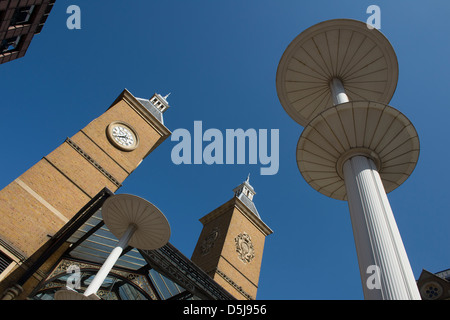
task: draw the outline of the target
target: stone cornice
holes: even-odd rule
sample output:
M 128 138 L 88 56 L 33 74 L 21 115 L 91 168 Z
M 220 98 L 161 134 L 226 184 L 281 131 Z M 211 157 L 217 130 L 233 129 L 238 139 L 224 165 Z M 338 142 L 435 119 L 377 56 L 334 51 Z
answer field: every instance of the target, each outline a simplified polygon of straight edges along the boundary
M 244 217 L 246 217 L 249 221 L 253 223 L 257 229 L 261 231 L 266 237 L 274 232 L 244 204 L 241 200 L 234 196 L 233 198 L 218 208 L 212 211 L 200 219 L 199 220 L 203 225 L 230 211 L 233 207 L 238 209 Z
M 239 199 L 238 198 L 234 198 L 236 202 L 236 207 L 240 210 L 242 214 L 252 222 L 266 237 L 274 232 L 259 218 Z
M 254 300 L 256 299 L 242 289 L 243 288 L 236 283 L 222 271 L 216 268 L 215 270 L 215 274 L 216 273 L 219 275 L 228 283 L 237 291 L 247 299 L 250 300 Z
M 106 177 L 119 189 L 122 185 L 118 179 L 117 179 L 113 176 L 105 169 L 92 157 L 88 154 L 85 151 L 69 138 L 66 138 L 65 142 L 71 146 L 74 149 L 91 164 Z

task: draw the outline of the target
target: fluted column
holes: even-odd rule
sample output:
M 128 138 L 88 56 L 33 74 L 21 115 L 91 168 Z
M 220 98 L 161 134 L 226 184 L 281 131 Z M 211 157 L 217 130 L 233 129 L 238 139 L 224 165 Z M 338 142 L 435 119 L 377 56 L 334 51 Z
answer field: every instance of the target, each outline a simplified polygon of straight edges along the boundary
M 384 188 L 379 174 L 373 160 L 363 156 L 354 156 L 344 163 L 343 170 L 352 224 L 365 299 L 402 300 L 421 299 L 408 258 Z

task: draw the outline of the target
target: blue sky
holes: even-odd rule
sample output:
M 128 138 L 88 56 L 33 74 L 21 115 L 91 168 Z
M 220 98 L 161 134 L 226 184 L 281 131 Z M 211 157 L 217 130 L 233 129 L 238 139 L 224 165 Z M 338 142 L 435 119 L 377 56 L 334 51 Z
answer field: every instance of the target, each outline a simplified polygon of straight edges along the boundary
M 390 104 L 405 114 L 415 126 L 421 142 L 419 163 L 410 178 L 388 196 L 416 278 L 424 268 L 434 273 L 450 267 L 448 185 L 449 131 L 450 107 L 448 102 L 450 41 L 447 30 L 450 5 L 447 1 L 376 1 L 309 1 L 227 0 L 117 1 L 57 0 L 41 34 L 36 36 L 24 58 L 0 65 L 2 101 L 0 122 L 3 146 L 0 161 L 0 188 L 2 188 L 107 109 L 125 87 L 136 97 L 150 98 L 155 91 L 163 95 L 172 92 L 169 101 L 171 107 L 165 114 L 165 124 L 172 132 L 181 127 L 193 132 L 194 121 L 203 121 L 203 129 L 280 129 L 280 167 L 277 175 L 259 175 L 260 165 L 174 165 L 171 160 L 171 151 L 176 143 L 168 139 L 152 153 L 126 181 L 119 192 L 136 194 L 156 204 L 169 219 L 172 230 L 171 243 L 187 256 L 191 256 L 202 227 L 198 219 L 233 197 L 232 190 L 251 174 L 250 182 L 257 192 L 254 201 L 264 222 L 275 231 L 266 240 L 257 299 L 363 299 L 361 284 L 347 203 L 325 197 L 310 187 L 298 171 L 295 156 L 297 142 L 303 128 L 291 119 L 280 105 L 275 88 L 275 79 L 278 63 L 287 45 L 303 30 L 321 21 L 337 18 L 348 18 L 366 21 L 369 16 L 365 11 L 372 3 L 381 7 L 381 32 L 386 35 L 396 51 L 400 72 L 396 91 Z M 70 30 L 66 28 L 67 7 L 73 3 L 81 8 L 81 30 Z

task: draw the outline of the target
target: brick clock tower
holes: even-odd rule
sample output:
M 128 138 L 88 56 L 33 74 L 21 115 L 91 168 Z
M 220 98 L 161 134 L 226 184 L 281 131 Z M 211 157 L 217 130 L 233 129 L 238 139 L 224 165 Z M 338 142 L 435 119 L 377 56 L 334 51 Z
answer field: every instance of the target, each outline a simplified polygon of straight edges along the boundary
M 265 239 L 272 231 L 261 219 L 253 202 L 254 190 L 248 179 L 233 190 L 235 194 L 233 198 L 221 206 L 200 219 L 203 228 L 191 259 L 195 263 L 224 288 L 239 300 L 252 300 L 256 298 Z
M 105 187 L 114 192 L 118 189 L 126 178 L 136 169 L 143 159 L 172 133 L 163 125 L 163 113 L 169 106 L 165 98 L 156 93 L 151 99 L 135 98 L 126 88 L 107 110 L 72 137 L 65 140 L 61 145 L 0 191 L 0 293 L 17 279 L 37 257 L 51 237 L 67 223 L 86 203 Z

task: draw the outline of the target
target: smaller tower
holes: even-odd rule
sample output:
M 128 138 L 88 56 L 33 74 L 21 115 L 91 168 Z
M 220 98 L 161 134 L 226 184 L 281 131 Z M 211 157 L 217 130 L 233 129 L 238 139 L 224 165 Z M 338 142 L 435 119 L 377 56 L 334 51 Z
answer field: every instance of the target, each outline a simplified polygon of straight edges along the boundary
M 224 288 L 239 300 L 252 300 L 256 297 L 264 247 L 265 237 L 273 232 L 262 220 L 252 199 L 256 193 L 250 184 L 248 179 L 234 189 L 234 197 L 224 204 L 203 217 L 199 220 L 204 226 L 191 259 L 195 263 Z

